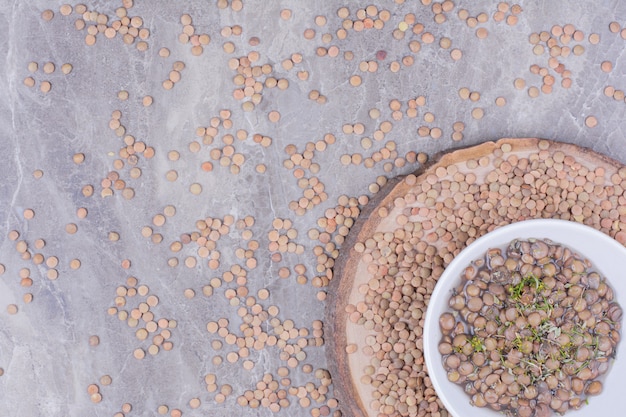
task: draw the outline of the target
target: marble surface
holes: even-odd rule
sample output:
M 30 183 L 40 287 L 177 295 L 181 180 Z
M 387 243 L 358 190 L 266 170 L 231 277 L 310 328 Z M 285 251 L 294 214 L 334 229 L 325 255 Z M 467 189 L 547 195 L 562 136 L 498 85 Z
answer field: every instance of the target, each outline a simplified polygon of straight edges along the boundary
M 314 287 L 318 261 L 309 232 L 341 196 L 371 196 L 370 186 L 380 176 L 390 177 L 418 170 L 418 162 L 345 166 L 341 155 L 360 153 L 364 159 L 393 140 L 400 158 L 412 151 L 432 154 L 503 137 L 540 137 L 578 144 L 625 162 L 626 102 L 605 95 L 605 88 L 624 89 L 624 38 L 609 29 L 610 22 L 625 23 L 626 3 L 615 1 L 524 1 L 515 26 L 494 20 L 498 2 L 456 0 L 444 23 L 436 23 L 432 5 L 416 1 L 371 3 L 390 14 L 382 29 L 348 30 L 344 40 L 336 36 L 343 23 L 336 11 L 347 6 L 354 21 L 363 2 L 244 1 L 241 11 L 214 1 L 137 1 L 127 14 L 143 18 L 142 26 L 150 31 L 145 52 L 137 49 L 138 39 L 126 45 L 119 34 L 112 39 L 99 32 L 94 46 L 86 45 L 87 28 L 76 30 L 78 14 L 62 15 L 59 1 L 0 1 L 0 172 L 0 263 L 7 269 L 0 278 L 0 413 L 5 416 L 114 416 L 126 402 L 133 405 L 129 415 L 153 416 L 161 404 L 190 416 L 274 415 L 269 407 L 241 407 L 236 400 L 264 377 L 289 366 L 279 346 L 267 346 L 229 364 L 227 354 L 238 349 L 206 330 L 208 322 L 228 317 L 228 331 L 241 338 L 239 309 L 247 300 L 239 295 L 240 307 L 229 300 L 225 290 L 238 288 L 235 282 L 225 282 L 208 298 L 201 289 L 236 264 L 246 269 L 249 295 L 267 288 L 270 298 L 256 301 L 265 309 L 278 306 L 278 321 L 293 320 L 295 327 L 311 329 L 304 339 L 313 339 L 313 322 L 324 319 L 323 287 Z M 160 300 L 152 310 L 155 321 L 164 318 L 177 322 L 171 333 L 172 349 L 137 360 L 132 352 L 149 348 L 151 337 L 140 341 L 126 322 L 110 314 L 119 286 L 125 286 L 130 275 Z M 236 253 L 248 243 L 234 224 L 218 242 L 220 266 L 212 271 L 193 243 L 174 253 L 169 246 L 183 234 L 196 231 L 196 220 L 229 216 L 236 221 L 253 215 L 252 238 L 260 244 L 253 254 L 258 264 L 252 269 Z M 562 75 L 548 69 L 555 80 L 551 93 L 530 98 L 528 88 L 542 86 L 542 76 L 529 71 L 532 65 L 549 68 L 549 51 L 535 55 L 530 35 L 568 24 L 583 32 L 582 40 L 559 46 L 583 46 L 582 54 L 555 58 L 571 73 L 571 88 L 561 87 Z M 312 156 L 320 173 L 305 172 L 305 178 L 317 177 L 325 186 L 327 199 L 299 216 L 289 205 L 304 195 L 292 170 L 285 167 L 287 144 L 303 152 L 308 142 L 319 142 L 329 133 L 337 140 Z M 236 73 L 228 62 L 256 51 L 259 55 L 258 65 L 271 64 L 270 77 L 289 80 L 288 89 L 263 87 L 261 102 L 247 113 L 234 95 Z M 155 149 L 153 158 L 138 157 L 139 178 L 132 178 L 129 165 L 114 169 L 123 140 L 109 127 L 112 113 L 118 109 L 127 134 Z M 273 262 L 269 236 L 275 218 L 292 220 L 303 254 L 287 253 Z M 321 383 L 314 373 L 305 373 L 303 365 L 326 369 L 325 345 L 304 347 L 306 357 L 288 372 L 292 388 Z M 237 175 L 211 158 L 211 150 L 223 148 L 222 136 L 243 129 L 248 133 L 245 140 L 234 139 L 234 150 L 246 158 Z M 197 34 L 207 33 L 211 40 L 199 57 L 192 54 L 191 44 L 180 43 L 181 14 L 190 14 Z M 202 144 L 196 128 L 209 126 L 222 109 L 231 111 L 232 129 L 222 127 L 211 145 Z M 24 259 L 17 246 L 20 239 L 27 243 L 29 253 L 58 258 L 58 279 L 48 279 L 49 266 Z M 115 170 L 135 195 L 127 200 L 119 190 L 103 198 L 102 179 Z M 308 416 L 327 401 L 300 407 L 297 396 L 287 394 L 290 403 L 279 415 Z M 122 1 L 88 1 L 86 8 L 108 16 L 110 26 Z M 231 384 L 233 391 L 220 403 L 206 388 L 204 376 L 216 373 L 218 387 Z M 394 128 L 368 150 L 361 147 L 362 137 L 372 137 L 383 121 L 391 121 Z M 169 90 L 162 85 L 177 60 L 185 63 L 180 80 Z M 421 95 L 427 100 L 414 119 L 406 116 L 407 102 Z M 457 15 L 462 8 L 473 18 L 485 12 L 489 20 L 473 28 Z M 170 204 L 177 212 L 158 228 L 151 221 Z M 159 244 L 142 235 L 143 226 L 150 226 L 164 238 Z M 420 126 L 442 129 L 441 138 L 417 135 Z M 435 41 L 429 44 L 411 30 L 419 22 Z M 377 61 L 379 70 L 371 74 L 358 69 L 361 61 Z M 389 103 L 395 99 L 401 101 L 402 120 L 394 120 Z M 345 134 L 344 124 L 363 123 L 364 134 Z M 392 72 L 393 62 L 412 55 L 414 64 Z M 297 284 L 294 265 L 304 264 L 307 284 Z M 86 388 L 97 383 L 103 400 L 94 403 Z M 416 22 L 408 22 L 402 40 L 393 36 L 411 12 Z M 481 93 L 477 101 L 461 99 L 459 88 Z M 452 140 L 454 122 L 464 122 L 463 139 Z M 136 296 L 118 310 L 131 310 L 147 297 Z M 338 47 L 338 56 L 318 56 L 318 48 Z M 289 70 L 281 64 L 295 53 L 303 58 Z M 241 35 L 222 36 L 223 28 L 240 25 Z M 269 147 L 254 142 L 255 133 L 271 138 Z M 313 89 L 328 99 L 322 104 L 308 98 Z M 21 272 L 33 279 L 30 287 L 21 286 Z M 480 26 L 489 30 L 484 40 L 474 34 Z M 205 173 L 200 164 L 212 160 L 214 170 Z M 291 275 L 284 279 L 277 274 L 280 268 L 289 267 Z M 463 56 L 455 62 L 449 53 L 458 47 Z M 443 36 L 452 41 L 450 50 L 439 46 Z M 612 72 L 601 71 L 602 61 L 612 62 Z M 80 206 L 89 210 L 86 219 L 76 217 Z M 471 117 L 474 108 L 485 110 L 482 119 Z M 268 319 L 260 326 L 270 335 L 274 334 Z M 51 74 L 42 69 L 47 61 L 57 66 Z M 165 178 L 170 169 L 179 173 L 175 182 Z M 41 12 L 53 9 L 54 17 L 46 22 Z M 43 81 L 52 83 L 48 94 L 39 90 Z M 151 107 L 141 105 L 146 94 L 154 98 Z M 597 127 L 585 126 L 588 116 L 597 118 Z M 422 45 L 416 54 L 408 46 L 412 40 Z M 66 233 L 69 222 L 79 226 L 75 234 Z M 99 383 L 104 374 L 113 378 L 110 386 Z M 86 185 L 94 186 L 93 197 L 83 195 Z M 350 77 L 360 75 L 361 85 L 351 86 Z M 316 25 L 315 16 L 326 16 L 325 26 Z M 99 335 L 100 345 L 89 345 L 91 335 Z M 200 408 L 191 409 L 189 400 L 201 399 Z M 197 266 L 186 267 L 187 257 L 197 258 Z M 167 157 L 173 149 L 181 155 L 176 162 Z M 197 195 L 189 191 L 195 182 L 203 188 Z M 84 163 L 72 162 L 77 153 L 85 154 Z M 518 77 L 526 81 L 522 90 L 513 85 Z M 249 371 L 242 366 L 246 358 L 256 365 Z M 73 69 L 67 76 L 60 69 L 67 62 Z M 168 58 L 158 56 L 163 46 L 171 51 Z M 268 117 L 273 110 L 281 113 L 276 123 Z M 73 258 L 81 261 L 80 269 L 69 268 Z M 30 61 L 40 64 L 36 73 L 28 70 Z M 304 37 L 307 28 L 316 30 L 312 40 Z M 193 141 L 200 141 L 199 152 L 189 150 Z M 597 45 L 588 40 L 591 33 L 600 35 Z M 292 10 L 289 20 L 279 16 L 284 9 Z M 110 241 L 109 232 L 119 232 L 120 240 Z M 185 289 L 194 289 L 196 297 L 185 298 Z M 234 53 L 225 52 L 224 43 L 233 43 Z M 219 351 L 210 344 L 217 339 L 224 343 Z M 23 217 L 26 209 L 35 211 L 32 220 Z M 120 90 L 128 91 L 128 100 L 117 98 Z M 20 232 L 16 242 L 8 238 L 11 231 Z M 504 107 L 494 104 L 498 96 L 506 100 Z M 37 238 L 46 241 L 42 249 L 35 248 Z M 299 79 L 299 71 L 308 71 L 308 80 Z M 374 107 L 381 112 L 378 118 L 369 117 Z M 22 299 L 27 293 L 34 295 L 31 304 Z M 260 163 L 267 167 L 265 174 L 255 170 Z M 179 258 L 179 266 L 170 267 L 171 258 Z M 224 363 L 216 366 L 214 356 L 222 356 Z M 253 36 L 261 41 L 255 47 L 249 43 Z M 11 304 L 17 306 L 17 314 L 9 314 Z M 429 111 L 435 121 L 423 121 Z M 24 84 L 32 76 L 34 87 Z M 331 386 L 325 400 L 333 398 Z M 38 180 L 32 173 L 44 171 Z

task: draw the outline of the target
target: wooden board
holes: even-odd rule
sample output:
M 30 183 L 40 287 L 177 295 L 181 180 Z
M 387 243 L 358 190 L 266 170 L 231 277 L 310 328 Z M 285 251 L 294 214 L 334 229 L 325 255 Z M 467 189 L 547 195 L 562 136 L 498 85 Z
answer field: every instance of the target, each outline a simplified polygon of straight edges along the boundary
M 398 227 L 394 220 L 402 213 L 402 207 L 396 207 L 397 199 L 421 192 L 424 182 L 442 181 L 452 177 L 454 172 L 474 175 L 476 184 L 484 184 L 489 178 L 493 182 L 493 169 L 503 161 L 522 162 L 548 158 L 556 163 L 552 172 L 566 164 L 573 181 L 580 183 L 583 176 L 573 177 L 578 172 L 585 174 L 589 181 L 596 182 L 596 190 L 600 187 L 615 195 L 610 197 L 612 204 L 607 204 L 609 197 L 605 195 L 598 196 L 594 190 L 587 197 L 596 205 L 602 205 L 606 211 L 587 216 L 563 209 L 568 203 L 560 203 L 558 210 L 548 211 L 548 206 L 531 214 L 518 216 L 508 222 L 545 217 L 559 217 L 588 224 L 614 237 L 622 243 L 626 242 L 626 210 L 619 207 L 626 207 L 626 169 L 618 162 L 588 149 L 569 144 L 533 138 L 506 138 L 493 142 L 488 142 L 469 148 L 457 150 L 443 155 L 420 172 L 390 181 L 370 202 L 362 211 L 346 239 L 335 264 L 334 277 L 329 290 L 326 325 L 331 336 L 327 353 L 335 391 L 345 415 L 360 417 L 370 417 L 387 415 L 371 408 L 374 389 L 371 385 L 360 382 L 366 365 L 372 360 L 363 350 L 368 335 L 376 335 L 375 330 L 367 330 L 362 326 L 351 321 L 347 311 L 365 297 L 358 290 L 373 277 L 363 259 L 362 246 L 360 251 L 355 250 L 355 245 L 372 237 L 375 233 L 392 231 Z M 479 232 L 483 234 L 496 227 L 507 223 L 500 220 L 500 224 L 489 224 Z M 444 241 L 434 241 L 429 235 L 429 244 L 436 246 L 446 245 Z M 420 207 L 423 203 L 415 201 L 411 207 Z M 415 216 L 410 220 L 420 222 L 419 216 Z M 607 212 L 611 216 L 611 222 L 606 221 Z M 347 347 L 357 350 L 348 354 Z M 614 219 L 618 210 L 619 217 Z

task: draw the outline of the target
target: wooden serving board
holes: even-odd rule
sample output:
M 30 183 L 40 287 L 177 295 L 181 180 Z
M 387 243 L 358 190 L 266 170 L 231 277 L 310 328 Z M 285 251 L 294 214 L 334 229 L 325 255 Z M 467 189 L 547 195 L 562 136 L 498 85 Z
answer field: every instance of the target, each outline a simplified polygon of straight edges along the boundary
M 450 198 L 461 192 L 467 197 L 468 191 L 455 191 L 435 198 L 437 204 L 433 205 L 433 200 L 422 202 L 414 197 L 438 182 L 449 181 L 463 177 L 477 185 L 501 183 L 503 177 L 496 174 L 509 170 L 519 177 L 525 198 L 514 202 L 516 187 L 509 188 L 510 196 L 501 196 L 483 212 L 486 216 L 476 222 L 475 237 L 460 236 L 457 230 L 440 239 L 434 239 L 432 231 L 423 230 L 423 239 L 436 248 L 449 247 L 448 242 L 456 239 L 458 247 L 454 255 L 476 238 L 501 225 L 530 218 L 562 218 L 587 224 L 615 238 L 623 244 L 626 240 L 626 168 L 618 162 L 588 149 L 569 144 L 533 138 L 505 138 L 448 153 L 420 172 L 390 181 L 370 202 L 362 211 L 344 243 L 335 267 L 328 298 L 326 325 L 331 336 L 327 355 L 336 394 L 346 415 L 358 417 L 407 416 L 406 408 L 390 411 L 389 407 L 383 412 L 375 397 L 375 388 L 370 384 L 362 382 L 365 367 L 372 362 L 371 353 L 366 350 L 368 336 L 376 336 L 380 332 L 369 330 L 355 321 L 354 310 L 358 303 L 363 302 L 368 284 L 374 276 L 368 268 L 371 258 L 366 256 L 363 243 L 379 232 L 394 232 L 398 227 L 398 216 L 403 215 L 403 222 L 410 221 L 428 226 L 427 218 L 419 213 L 428 211 L 419 208 L 441 209 L 444 200 L 460 225 L 468 221 L 466 210 L 459 210 L 463 203 L 450 207 Z M 546 176 L 537 180 L 538 171 L 532 167 L 536 160 L 551 166 L 544 172 L 553 175 L 554 181 L 544 184 Z M 521 204 L 504 217 L 496 214 L 504 203 L 509 207 Z M 529 202 L 528 194 L 533 191 L 544 197 Z M 543 192 L 556 192 L 560 196 L 547 198 Z M 426 415 L 447 415 L 427 412 Z M 440 275 L 441 268 L 432 274 Z M 374 409 L 372 403 L 380 408 Z

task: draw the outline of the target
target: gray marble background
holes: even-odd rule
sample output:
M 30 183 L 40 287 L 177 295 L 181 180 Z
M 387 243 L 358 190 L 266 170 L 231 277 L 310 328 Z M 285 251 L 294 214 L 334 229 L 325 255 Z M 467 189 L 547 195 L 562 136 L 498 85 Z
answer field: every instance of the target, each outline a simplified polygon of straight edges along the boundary
M 203 297 L 200 288 L 239 260 L 234 250 L 243 244 L 236 229 L 220 241 L 221 263 L 219 271 L 209 271 L 205 261 L 190 269 L 182 265 L 185 256 L 193 255 L 192 245 L 175 255 L 168 246 L 203 217 L 255 216 L 254 237 L 261 244 L 255 255 L 259 265 L 247 274 L 250 294 L 267 287 L 271 297 L 260 304 L 279 307 L 279 320 L 292 319 L 298 329 L 323 319 L 325 306 L 311 282 L 316 275 L 315 244 L 306 235 L 328 208 L 336 206 L 338 197 L 369 195 L 368 187 L 380 174 L 390 177 L 415 171 L 420 165 L 414 162 L 385 173 L 382 162 L 371 168 L 339 163 L 344 153 L 368 155 L 393 140 L 401 157 L 410 151 L 433 153 L 504 137 L 540 137 L 578 144 L 626 162 L 624 137 L 626 103 L 604 95 L 605 86 L 626 90 L 623 52 L 626 41 L 608 29 L 610 22 L 626 23 L 626 3 L 615 1 L 521 1 L 523 10 L 515 27 L 492 19 L 498 2 L 457 0 L 443 25 L 435 23 L 431 5 L 385 0 L 373 4 L 392 13 L 383 30 L 351 31 L 342 41 L 334 35 L 342 25 L 336 10 L 347 5 L 354 20 L 363 2 L 244 0 L 242 11 L 218 8 L 216 1 L 136 1 L 128 15 L 141 16 L 150 33 L 146 52 L 99 34 L 95 46 L 85 45 L 86 31 L 73 27 L 78 15 L 61 16 L 59 0 L 0 1 L 0 262 L 7 268 L 0 281 L 0 416 L 113 416 L 128 401 L 134 408 L 128 415 L 153 416 L 162 403 L 192 416 L 273 415 L 267 408 L 241 408 L 235 400 L 264 376 L 285 365 L 276 346 L 249 353 L 255 369 L 244 371 L 241 362 L 213 366 L 212 357 L 233 351 L 232 345 L 214 352 L 210 342 L 220 337 L 207 333 L 206 322 L 229 317 L 231 332 L 239 334 L 240 317 L 223 295 L 227 283 L 211 297 Z M 150 345 L 137 339 L 127 324 L 106 312 L 114 305 L 115 289 L 133 275 L 161 300 L 154 315 L 178 321 L 172 332 L 173 350 L 137 361 L 132 350 Z M 548 53 L 536 56 L 528 36 L 567 23 L 584 33 L 583 55 L 558 58 L 571 71 L 572 87 L 564 90 L 557 75 L 552 94 L 529 98 L 528 86 L 541 86 L 541 77 L 528 71 L 531 65 L 548 66 Z M 336 135 L 336 143 L 313 156 L 329 199 L 300 217 L 287 206 L 303 194 L 290 170 L 284 169 L 285 145 L 294 144 L 302 152 L 306 143 L 320 141 L 328 132 Z M 232 111 L 233 130 L 245 129 L 251 137 L 234 145 L 247 159 L 236 176 L 216 162 L 210 174 L 199 169 L 221 138 L 195 153 L 188 151 L 197 127 L 204 126 L 223 109 Z M 119 171 L 136 195 L 128 201 L 119 194 L 102 199 L 100 182 L 111 169 L 122 142 L 108 126 L 112 111 L 120 109 L 126 132 L 156 149 L 153 159 L 139 158 L 140 178 L 131 179 L 127 167 Z M 228 68 L 228 60 L 258 50 L 261 63 L 274 65 L 273 76 L 289 80 L 288 90 L 264 88 L 262 102 L 250 113 L 232 96 L 234 71 Z M 275 218 L 290 219 L 299 233 L 295 241 L 305 247 L 303 255 L 286 254 L 279 263 L 271 262 L 267 235 Z M 16 229 L 34 254 L 34 240 L 45 239 L 42 255 L 59 258 L 59 279 L 46 279 L 47 267 L 23 260 L 7 234 Z M 391 35 L 409 12 L 436 38 L 414 55 L 407 43 L 420 37 L 408 31 L 401 41 Z M 178 41 L 183 13 L 191 14 L 197 32 L 210 34 L 211 41 L 199 58 Z M 306 357 L 289 375 L 293 387 L 320 380 L 302 371 L 303 363 L 326 369 L 325 347 L 305 347 Z M 390 99 L 406 100 L 425 95 L 426 103 L 416 119 L 391 120 Z M 168 204 L 178 210 L 159 230 L 164 243 L 154 244 L 140 232 Z M 464 7 L 472 17 L 487 12 L 489 37 L 482 39 L 456 15 Z M 217 373 L 218 385 L 231 384 L 234 392 L 220 405 L 205 388 L 206 373 Z M 370 136 L 385 119 L 393 122 L 393 130 L 370 150 L 361 148 L 360 136 Z M 278 278 L 278 268 L 305 264 L 309 284 Z M 87 1 L 87 8 L 108 15 L 112 22 L 122 1 Z M 86 389 L 103 375 L 111 375 L 113 384 L 100 387 L 103 402 L 92 404 Z M 181 80 L 169 91 L 161 86 L 176 60 L 186 63 Z M 375 60 L 379 49 L 388 52 L 376 73 L 361 73 L 359 62 Z M 289 396 L 292 405 L 278 415 L 306 416 L 324 403 L 301 409 L 295 397 Z M 438 42 L 445 35 L 464 56 L 455 62 Z M 418 136 L 417 130 L 422 124 L 443 129 L 440 139 Z M 390 62 L 412 54 L 415 65 L 390 72 Z M 462 100 L 457 92 L 463 86 L 480 93 L 480 101 Z M 364 135 L 343 134 L 343 124 L 364 123 Z M 288 71 L 280 63 L 295 53 L 302 53 L 303 61 Z M 20 287 L 19 270 L 28 267 L 34 284 L 29 288 Z M 465 123 L 464 138 L 458 142 L 451 140 L 453 122 Z M 316 49 L 335 45 L 340 49 L 339 57 L 317 56 Z M 242 36 L 221 37 L 222 27 L 241 25 Z M 255 132 L 273 138 L 266 149 L 252 141 Z M 312 89 L 328 97 L 324 105 L 307 98 Z M 354 74 L 362 75 L 363 84 L 355 88 L 347 81 Z M 204 190 L 198 196 L 188 192 L 191 183 L 200 183 Z M 472 119 L 471 112 L 476 106 L 485 109 L 482 120 Z M 143 95 L 152 95 L 155 104 L 146 108 L 140 103 Z M 178 181 L 170 182 L 164 177 L 170 169 L 178 170 Z M 196 397 L 203 401 L 199 409 L 192 411 L 187 402 Z M 602 61 L 612 61 L 613 71 L 607 74 L 599 68 Z M 282 113 L 278 124 L 267 120 L 272 109 Z M 66 223 L 77 223 L 79 232 L 72 235 L 65 232 Z M 42 72 L 44 62 L 57 64 L 52 75 Z M 95 194 L 87 199 L 80 190 L 91 183 Z M 56 12 L 51 22 L 40 18 L 46 8 Z M 585 127 L 585 117 L 596 116 L 598 127 Z M 221 45 L 233 41 L 236 52 L 227 55 Z M 73 71 L 65 76 L 60 70 L 62 63 L 72 63 Z M 435 121 L 427 125 L 422 118 L 425 111 L 435 114 Z M 523 91 L 513 87 L 516 77 L 527 80 Z M 197 296 L 189 300 L 182 294 L 186 288 L 196 289 Z M 47 79 L 53 88 L 45 95 L 38 88 Z M 171 149 L 181 152 L 178 162 L 166 158 Z M 87 219 L 76 218 L 78 207 L 88 208 Z M 88 346 L 90 335 L 100 336 L 100 346 Z M 317 15 L 328 17 L 324 28 L 314 24 Z M 119 90 L 128 90 L 129 99 L 121 102 L 116 96 Z M 76 152 L 86 155 L 82 165 L 71 161 Z M 173 269 L 166 261 L 176 255 L 182 263 Z M 591 32 L 601 35 L 598 45 L 588 43 Z M 80 258 L 82 267 L 71 271 L 69 261 Z M 280 10 L 291 9 L 292 19 L 281 20 Z M 34 60 L 40 69 L 32 75 L 26 66 Z M 382 113 L 377 121 L 367 115 L 375 107 Z M 306 28 L 316 29 L 311 41 L 302 35 Z M 117 243 L 107 239 L 111 230 L 121 234 Z M 31 89 L 22 82 L 30 75 L 37 82 Z M 297 71 L 309 71 L 308 81 L 298 80 Z M 28 207 L 36 213 L 31 221 L 22 216 Z M 168 58 L 158 57 L 162 46 L 172 51 Z M 35 297 L 29 305 L 21 300 L 27 291 Z M 130 270 L 120 268 L 122 259 L 132 260 Z M 18 314 L 7 314 L 9 304 L 17 304 Z M 254 170 L 261 162 L 268 167 L 263 175 Z M 505 97 L 507 104 L 497 108 L 495 98 Z M 259 46 L 249 46 L 251 36 L 260 38 Z M 326 32 L 334 37 L 327 45 L 321 39 Z M 33 177 L 36 168 L 45 172 L 41 180 Z M 343 58 L 347 50 L 355 54 L 351 62 Z

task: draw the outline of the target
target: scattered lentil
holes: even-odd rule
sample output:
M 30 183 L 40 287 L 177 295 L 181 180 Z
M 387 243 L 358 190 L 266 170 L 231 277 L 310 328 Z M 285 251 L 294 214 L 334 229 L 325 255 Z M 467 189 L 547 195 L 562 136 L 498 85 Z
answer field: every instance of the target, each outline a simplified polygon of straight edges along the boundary
M 585 122 L 586 126 L 592 128 L 597 126 L 598 122 L 595 116 L 589 116 L 585 118 Z

